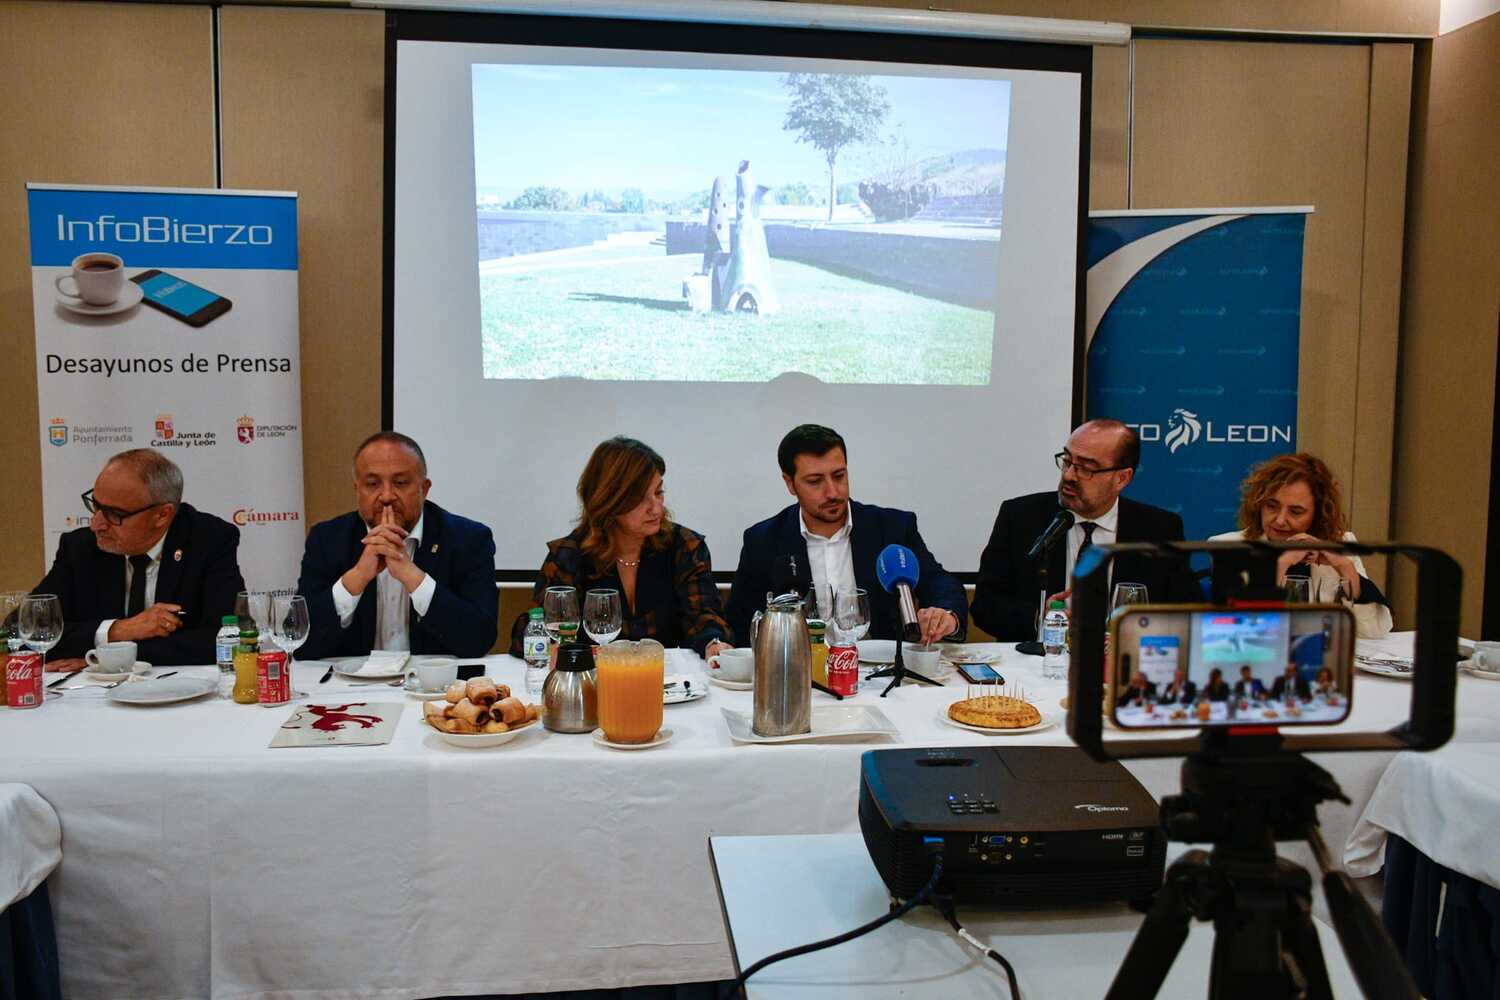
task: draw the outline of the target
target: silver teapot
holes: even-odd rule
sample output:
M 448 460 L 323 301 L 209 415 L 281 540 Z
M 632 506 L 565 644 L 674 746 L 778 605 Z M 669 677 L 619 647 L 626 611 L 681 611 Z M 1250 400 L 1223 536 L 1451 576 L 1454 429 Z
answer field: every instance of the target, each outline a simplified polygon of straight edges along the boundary
M 756 735 L 771 737 L 805 734 L 811 732 L 811 656 L 810 639 L 801 598 L 794 592 L 779 596 L 767 595 L 766 611 L 754 614 L 751 629 L 751 642 L 754 653 L 754 677 L 752 730 Z

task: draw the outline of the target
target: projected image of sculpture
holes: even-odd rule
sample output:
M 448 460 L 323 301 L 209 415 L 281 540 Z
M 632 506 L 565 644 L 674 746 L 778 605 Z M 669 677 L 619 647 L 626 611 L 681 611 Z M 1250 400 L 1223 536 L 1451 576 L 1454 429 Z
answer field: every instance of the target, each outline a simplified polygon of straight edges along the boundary
M 988 385 L 999 334 L 1001 207 L 1009 126 L 1010 82 L 995 79 L 647 66 L 475 65 L 472 70 L 481 342 L 485 378 L 760 382 L 792 374 L 834 384 Z

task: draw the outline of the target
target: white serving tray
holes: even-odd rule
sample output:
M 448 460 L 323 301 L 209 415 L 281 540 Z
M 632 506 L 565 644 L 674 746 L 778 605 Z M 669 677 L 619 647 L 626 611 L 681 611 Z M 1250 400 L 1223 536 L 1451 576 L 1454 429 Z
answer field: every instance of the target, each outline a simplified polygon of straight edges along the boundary
M 739 743 L 773 744 L 837 739 L 858 736 L 898 736 L 898 729 L 879 708 L 866 705 L 815 706 L 811 711 L 811 732 L 777 737 L 762 737 L 752 731 L 752 713 L 734 711 L 727 708 L 721 709 L 732 740 Z

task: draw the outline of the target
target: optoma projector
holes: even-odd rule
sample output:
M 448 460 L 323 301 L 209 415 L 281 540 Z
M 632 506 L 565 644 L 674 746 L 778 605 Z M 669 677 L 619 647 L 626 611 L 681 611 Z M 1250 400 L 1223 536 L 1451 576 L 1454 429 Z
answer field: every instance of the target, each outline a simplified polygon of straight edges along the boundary
M 1025 908 L 1111 901 L 1145 904 L 1162 883 L 1166 843 L 1156 802 L 1119 762 L 1098 763 L 1075 747 L 964 747 L 867 751 L 863 756 L 859 812 L 861 830 L 875 866 L 894 898 L 913 898 L 930 878 L 933 861 L 924 839 L 942 837 L 945 867 L 937 889 L 961 901 Z

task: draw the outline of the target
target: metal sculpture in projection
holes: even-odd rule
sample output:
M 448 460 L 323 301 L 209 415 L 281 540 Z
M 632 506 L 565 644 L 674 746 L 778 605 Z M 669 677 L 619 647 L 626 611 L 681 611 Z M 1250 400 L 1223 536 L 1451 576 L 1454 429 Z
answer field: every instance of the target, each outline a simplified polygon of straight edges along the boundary
M 753 183 L 749 160 L 741 161 L 736 181 L 736 218 L 731 230 L 731 248 L 722 303 L 716 302 L 715 308 L 724 311 L 770 315 L 779 311 L 779 305 L 772 280 L 769 254 L 760 215 L 762 200 L 769 188 Z

